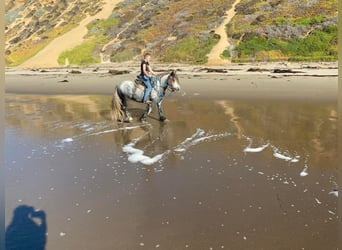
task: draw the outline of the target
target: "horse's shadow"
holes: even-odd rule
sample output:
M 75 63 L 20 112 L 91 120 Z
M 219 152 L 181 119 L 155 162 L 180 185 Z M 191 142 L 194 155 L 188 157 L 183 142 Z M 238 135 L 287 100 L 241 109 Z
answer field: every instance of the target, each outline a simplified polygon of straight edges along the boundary
M 47 229 L 46 216 L 45 212 L 41 210 L 37 211 L 31 206 L 21 205 L 14 209 L 13 217 L 11 222 L 6 229 L 5 240 L 5 250 L 23 250 L 21 249 L 29 250 L 44 250 L 46 245 L 47 238 L 46 237 Z

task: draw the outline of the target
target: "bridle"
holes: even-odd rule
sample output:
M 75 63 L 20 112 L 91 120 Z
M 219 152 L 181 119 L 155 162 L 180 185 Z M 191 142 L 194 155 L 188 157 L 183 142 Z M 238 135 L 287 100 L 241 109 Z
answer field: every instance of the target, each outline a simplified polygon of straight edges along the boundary
M 176 91 L 177 89 L 175 88 L 173 83 L 174 83 L 177 78 L 177 77 L 174 72 L 170 72 L 172 73 L 167 74 L 167 79 L 163 82 L 162 83 L 162 79 L 166 74 L 157 75 L 155 78 L 156 83 L 155 83 L 153 88 L 154 88 L 160 97 L 164 97 L 166 93 L 166 89 L 170 91 L 170 94 Z M 162 93 L 160 92 L 156 89 L 156 85 L 158 85 L 158 81 L 163 90 Z
M 167 89 L 172 92 L 175 92 L 176 91 L 176 87 L 175 89 L 173 84 L 177 78 L 174 74 L 174 72 L 173 72 L 169 74 L 167 80 L 166 79 L 167 85 L 166 89 Z

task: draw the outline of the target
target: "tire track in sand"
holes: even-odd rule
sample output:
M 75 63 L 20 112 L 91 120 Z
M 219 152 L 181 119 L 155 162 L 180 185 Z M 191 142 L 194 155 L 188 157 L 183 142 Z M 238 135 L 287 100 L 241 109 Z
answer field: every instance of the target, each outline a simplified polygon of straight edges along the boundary
M 59 65 L 57 60 L 60 54 L 65 51 L 73 48 L 78 45 L 82 44 L 85 40 L 84 37 L 88 31 L 86 26 L 92 21 L 96 19 L 106 19 L 111 15 L 113 10 L 122 0 L 104 0 L 104 4 L 102 10 L 93 16 L 88 16 L 80 22 L 78 26 L 66 33 L 61 36 L 56 38 L 52 41 L 43 49 L 34 56 L 26 61 L 20 65 L 20 67 L 27 68 L 35 68 L 58 67 Z
M 239 4 L 241 0 L 236 0 L 233 4 L 231 8 L 226 13 L 226 17 L 219 27 L 216 28 L 215 33 L 220 35 L 220 39 L 218 43 L 216 44 L 208 55 L 208 65 L 222 65 L 227 64 L 232 62 L 229 60 L 225 60 L 221 58 L 221 53 L 222 55 L 223 51 L 227 49 L 230 45 L 225 27 L 232 19 L 234 17 L 236 13 L 235 8 L 237 4 Z

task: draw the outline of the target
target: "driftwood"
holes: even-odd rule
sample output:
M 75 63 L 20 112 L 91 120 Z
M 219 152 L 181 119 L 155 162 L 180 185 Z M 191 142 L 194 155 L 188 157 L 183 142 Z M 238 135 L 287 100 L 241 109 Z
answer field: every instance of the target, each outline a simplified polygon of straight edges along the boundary
M 68 73 L 75 74 L 80 74 L 83 72 L 76 70 L 72 70 Z
M 198 71 L 206 71 L 208 73 L 228 73 L 228 70 L 224 69 L 206 68 L 202 68 Z
M 111 69 L 107 72 L 113 75 L 117 75 L 128 74 L 131 72 L 127 70 L 119 70 Z
M 250 68 L 246 71 L 249 72 L 258 72 L 271 71 L 269 69 L 257 68 Z
M 300 71 L 295 71 L 291 69 L 275 69 L 274 68 L 273 73 L 304 73 Z

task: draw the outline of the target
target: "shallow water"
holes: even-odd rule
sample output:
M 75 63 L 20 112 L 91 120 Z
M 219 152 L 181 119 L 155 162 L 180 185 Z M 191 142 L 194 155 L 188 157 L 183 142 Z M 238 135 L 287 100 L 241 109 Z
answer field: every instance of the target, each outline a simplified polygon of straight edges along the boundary
M 146 123 L 139 123 L 137 119 L 145 108 L 141 104 L 129 103 L 129 108 L 135 120 L 130 125 L 110 121 L 109 96 L 34 96 L 6 95 L 5 161 L 6 181 L 6 226 L 11 223 L 14 209 L 21 205 L 28 205 L 45 212 L 47 227 L 46 249 L 274 249 L 335 249 L 337 244 L 337 203 L 338 189 L 336 181 L 337 136 L 336 103 L 236 102 L 225 100 L 208 100 L 187 98 L 166 100 L 163 109 L 169 121 L 162 123 L 158 121 L 157 112 L 153 112 Z M 26 217 L 39 223 L 39 218 Z

